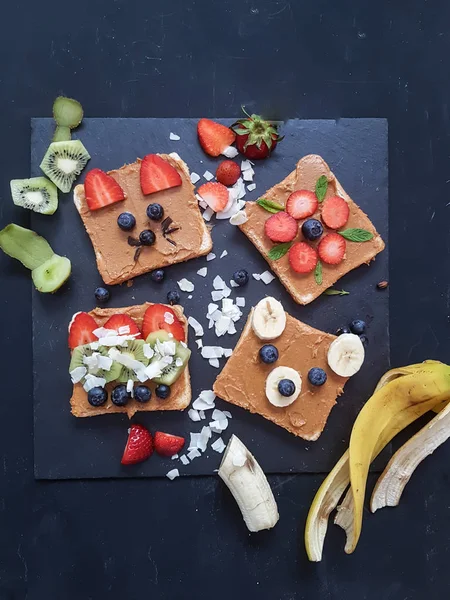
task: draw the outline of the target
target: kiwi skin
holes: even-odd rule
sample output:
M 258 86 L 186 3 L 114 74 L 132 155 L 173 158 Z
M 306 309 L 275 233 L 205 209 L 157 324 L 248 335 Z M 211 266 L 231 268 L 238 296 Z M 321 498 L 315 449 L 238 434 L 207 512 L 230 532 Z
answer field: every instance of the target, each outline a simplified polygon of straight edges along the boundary
M 12 223 L 0 231 L 0 248 L 9 256 L 20 261 L 28 269 L 33 270 L 52 258 L 54 253 L 51 247 L 45 239 L 33 231 Z
M 83 109 L 81 105 L 77 100 L 62 96 L 60 96 L 55 99 L 53 106 L 53 116 L 56 123 L 59 127 L 66 127 L 72 129 L 78 126 L 81 122 L 83 118 Z
M 71 140 L 71 131 L 69 127 L 63 126 L 57 126 L 54 133 L 52 140 L 52 142 L 69 141 Z

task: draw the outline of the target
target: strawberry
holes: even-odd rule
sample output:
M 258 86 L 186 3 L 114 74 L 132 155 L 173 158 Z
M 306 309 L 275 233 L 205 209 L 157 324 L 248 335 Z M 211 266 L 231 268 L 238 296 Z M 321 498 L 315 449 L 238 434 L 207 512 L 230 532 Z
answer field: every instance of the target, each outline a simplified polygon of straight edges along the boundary
M 164 330 L 173 335 L 175 340 L 180 341 L 185 341 L 185 331 L 183 325 L 174 312 L 170 307 L 160 304 L 154 304 L 147 308 L 144 316 L 142 329 L 144 338 L 147 339 L 149 334 L 155 331 Z
M 118 183 L 110 175 L 99 169 L 93 169 L 87 173 L 84 184 L 86 201 L 90 210 L 94 211 L 114 203 L 124 200 L 125 196 L 124 192 Z
M 235 184 L 240 177 L 241 171 L 239 165 L 231 160 L 226 160 L 220 163 L 216 171 L 216 180 L 226 186 L 231 186 Z
M 265 234 L 274 242 L 290 242 L 295 238 L 298 232 L 298 224 L 296 220 L 286 212 L 282 211 L 272 215 L 265 223 Z
M 170 457 L 179 452 L 183 447 L 185 443 L 185 439 L 181 437 L 170 434 L 157 431 L 154 436 L 154 447 L 156 452 L 160 455 Z
M 129 465 L 138 463 L 146 460 L 153 454 L 153 440 L 149 431 L 141 425 L 137 424 L 133 424 L 130 429 L 127 442 L 121 461 L 121 465 Z
M 278 142 L 284 139 L 278 135 L 278 124 L 273 121 L 268 121 L 255 114 L 250 115 L 242 108 L 247 118 L 238 120 L 232 127 L 236 134 L 236 147 L 243 155 L 252 160 L 257 159 L 262 159 L 268 157 L 275 148 Z
M 318 253 L 321 260 L 326 264 L 335 265 L 340 263 L 344 258 L 346 250 L 346 242 L 344 238 L 337 233 L 331 233 L 323 237 L 318 246 Z
M 224 210 L 229 200 L 229 193 L 226 187 L 222 183 L 208 182 L 200 187 L 197 192 L 214 212 L 219 212 Z
M 180 175 L 176 168 L 175 168 L 165 160 L 158 155 L 154 154 L 150 154 L 145 156 L 141 163 L 140 172 L 140 179 L 142 194 L 146 195 L 182 185 L 182 180 Z
M 92 332 L 98 328 L 96 321 L 87 312 L 78 312 L 73 318 L 69 326 L 69 336 L 68 340 L 69 348 L 73 349 L 81 345 L 87 344 L 91 342 L 97 341 L 97 337 Z
M 110 329 L 118 331 L 122 327 L 129 327 L 129 333 L 123 334 L 124 335 L 135 335 L 135 339 L 138 339 L 142 337 L 142 335 L 138 327 L 131 317 L 125 314 L 118 313 L 111 316 L 104 326 L 106 329 Z
M 318 200 L 316 195 L 314 192 L 307 190 L 299 190 L 292 193 L 288 198 L 286 205 L 286 211 L 294 218 L 298 220 L 304 219 L 314 214 L 318 207 Z
M 347 222 L 349 218 L 349 207 L 347 203 L 343 198 L 336 196 L 332 196 L 324 202 L 321 213 L 321 217 L 324 224 L 331 229 L 338 229 L 344 226 Z
M 203 118 L 199 120 L 197 127 L 197 131 L 200 144 L 203 150 L 209 155 L 214 157 L 218 156 L 229 146 L 234 142 L 236 136 L 234 132 L 229 128 L 223 125 L 208 119 Z
M 295 272 L 304 274 L 312 272 L 316 267 L 318 260 L 317 252 L 313 247 L 304 242 L 300 242 L 294 244 L 289 251 L 289 261 L 292 268 Z

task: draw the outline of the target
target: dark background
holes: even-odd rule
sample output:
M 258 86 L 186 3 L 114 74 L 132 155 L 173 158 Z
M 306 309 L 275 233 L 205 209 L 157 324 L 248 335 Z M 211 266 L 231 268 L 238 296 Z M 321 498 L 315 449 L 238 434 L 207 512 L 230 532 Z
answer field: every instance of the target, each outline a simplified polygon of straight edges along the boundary
M 89 110 L 89 116 L 235 116 L 243 103 L 278 116 L 309 118 L 388 117 L 390 133 L 390 219 L 391 361 L 393 365 L 433 358 L 448 360 L 449 273 L 448 184 L 450 180 L 449 105 L 450 5 L 444 0 L 432 2 L 274 1 L 80 1 L 70 5 L 49 1 L 4 4 L 0 42 L 1 76 L 1 226 L 13 220 L 27 226 L 27 215 L 10 203 L 9 179 L 29 171 L 29 117 L 47 114 L 53 98 L 60 92 L 77 97 Z M 33 478 L 30 284 L 20 268 L 1 256 L 2 401 L 0 405 L 1 482 L 0 517 L 0 600 L 155 598 L 161 599 L 222 598 L 402 600 L 449 597 L 448 560 L 450 516 L 449 445 L 422 464 L 408 486 L 400 506 L 366 519 L 362 538 L 354 556 L 343 554 L 344 533 L 331 527 L 322 564 L 308 564 L 301 543 L 308 506 L 323 477 L 315 474 L 271 477 L 282 517 L 274 531 L 249 536 L 226 489 L 212 476 L 173 482 L 163 480 L 38 483 Z

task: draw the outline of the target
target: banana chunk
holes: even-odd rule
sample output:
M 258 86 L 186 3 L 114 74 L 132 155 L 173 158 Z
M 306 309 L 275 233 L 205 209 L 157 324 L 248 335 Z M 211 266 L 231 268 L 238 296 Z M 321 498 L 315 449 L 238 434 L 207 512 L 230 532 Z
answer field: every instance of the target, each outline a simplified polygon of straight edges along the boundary
M 350 377 L 356 374 L 360 369 L 364 361 L 365 355 L 364 347 L 358 335 L 349 333 L 341 335 L 332 342 L 328 351 L 328 363 L 331 369 L 338 375 L 344 377 Z
M 265 341 L 272 340 L 280 336 L 283 332 L 286 326 L 286 314 L 282 305 L 279 301 L 272 297 L 265 297 L 254 308 L 252 320 L 252 328 L 257 337 Z
M 271 371 L 266 380 L 266 395 L 270 403 L 277 407 L 285 407 L 290 405 L 297 399 L 301 392 L 302 386 L 302 380 L 300 374 L 290 367 L 280 366 Z M 279 390 L 279 383 L 283 380 L 291 380 L 296 388 L 293 394 L 289 396 L 282 395 Z

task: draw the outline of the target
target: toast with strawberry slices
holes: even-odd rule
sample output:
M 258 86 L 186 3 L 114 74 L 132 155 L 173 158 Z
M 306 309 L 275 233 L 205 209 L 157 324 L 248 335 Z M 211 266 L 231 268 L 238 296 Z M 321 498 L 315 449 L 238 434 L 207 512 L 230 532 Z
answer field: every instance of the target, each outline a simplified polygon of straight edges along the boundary
M 118 284 L 153 270 L 206 255 L 213 249 L 210 231 L 202 217 L 190 178 L 188 167 L 176 153 L 169 154 L 151 155 L 106 174 L 97 169 L 98 173 L 87 173 L 92 189 L 87 190 L 85 185 L 77 185 L 74 190 L 74 202 L 93 245 L 98 269 L 103 281 L 109 285 Z M 137 222 L 132 230 L 123 231 L 117 221 L 120 214 L 129 211 Z M 165 215 L 159 220 L 149 219 L 146 211 L 149 204 L 161 204 Z M 152 230 L 156 237 L 153 246 L 139 246 L 139 234 L 145 230 Z M 115 189 L 107 184 L 118 184 Z
M 108 393 L 108 400 L 104 405 L 96 407 L 90 405 L 87 400 L 87 394 L 80 383 L 74 384 L 72 396 L 70 400 L 72 414 L 77 417 L 87 417 L 115 413 L 126 413 L 130 419 L 137 411 L 178 410 L 183 410 L 191 403 L 191 390 L 189 367 L 188 364 L 178 379 L 171 387 L 171 393 L 168 399 L 162 400 L 154 394 L 155 384 L 151 382 L 144 383 L 152 389 L 152 396 L 150 401 L 146 403 L 140 403 L 134 399 L 130 400 L 126 406 L 120 407 L 111 402 L 111 392 L 118 382 L 107 383 L 105 387 Z M 141 331 L 145 331 L 149 324 L 143 323 L 147 308 L 155 305 L 152 303 L 141 304 L 122 308 L 96 308 L 88 313 L 79 313 L 93 318 L 98 327 L 103 327 L 114 316 L 122 314 L 131 319 Z M 182 307 L 178 306 L 167 307 L 167 309 L 174 312 L 179 322 L 185 333 L 184 341 L 187 341 L 188 331 L 187 321 Z M 81 323 L 79 334 L 84 338 L 79 341 L 83 342 L 86 337 L 85 324 L 87 317 Z M 174 329 L 175 340 L 179 329 Z M 155 327 L 158 324 L 154 320 Z M 162 328 L 159 324 L 157 329 Z

